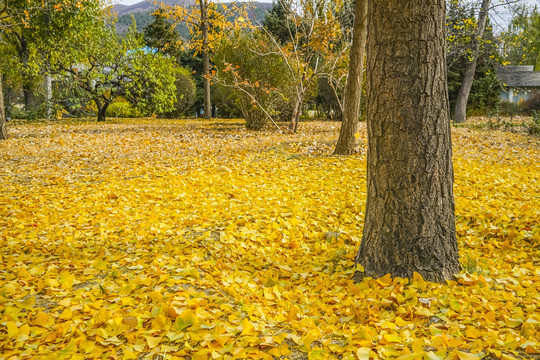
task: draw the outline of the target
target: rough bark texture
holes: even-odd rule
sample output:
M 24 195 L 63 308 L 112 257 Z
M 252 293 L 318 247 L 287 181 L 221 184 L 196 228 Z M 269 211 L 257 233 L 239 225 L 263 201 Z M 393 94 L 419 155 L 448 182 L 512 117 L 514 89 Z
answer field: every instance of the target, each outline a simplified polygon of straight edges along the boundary
M 466 121 L 466 113 L 468 100 L 474 79 L 477 64 L 477 60 L 480 48 L 480 40 L 484 33 L 490 4 L 490 0 L 483 0 L 478 19 L 478 25 L 472 47 L 473 55 L 473 59 L 467 62 L 465 68 L 462 83 L 457 96 L 454 112 L 454 121 L 457 123 L 462 123 Z
M 389 0 L 385 1 L 370 1 L 368 14 L 367 69 L 367 125 L 368 129 L 367 200 L 363 237 L 356 261 L 365 267 L 365 276 L 381 277 L 388 273 L 395 277 L 410 277 L 417 271 L 427 280 L 441 282 L 459 272 L 458 252 L 455 228 L 452 155 L 445 57 L 445 0 Z
M 353 41 L 350 53 L 350 64 L 344 98 L 344 108 L 339 138 L 334 151 L 334 155 L 351 155 L 354 150 L 356 142 L 355 135 L 358 123 L 361 97 L 362 87 L 362 80 L 367 34 L 367 20 L 368 0 L 359 0 L 356 4 L 354 28 L 353 31 Z
M 203 65 L 204 87 L 204 118 L 211 119 L 212 115 L 211 98 L 210 70 L 210 65 L 208 39 L 208 10 L 207 1 L 201 0 L 199 2 L 201 14 L 202 47 Z
M 7 121 L 5 113 L 4 100 L 2 82 L 3 84 L 2 74 L 0 68 L 0 140 L 6 140 L 8 139 L 7 126 L 6 121 Z
M 96 98 L 95 102 L 98 110 L 97 113 L 98 118 L 97 119 L 98 122 L 104 122 L 106 119 L 106 114 L 108 107 L 111 104 L 106 102 L 103 104 L 98 100 Z

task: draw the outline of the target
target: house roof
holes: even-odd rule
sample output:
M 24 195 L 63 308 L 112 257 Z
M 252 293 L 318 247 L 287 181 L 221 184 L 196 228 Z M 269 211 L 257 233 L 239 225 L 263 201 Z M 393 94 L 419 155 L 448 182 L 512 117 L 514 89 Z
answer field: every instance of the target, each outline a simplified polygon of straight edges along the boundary
M 540 71 L 534 71 L 532 66 L 508 66 L 506 67 L 501 67 L 497 68 L 497 78 L 502 82 L 504 86 L 511 87 L 540 87 Z

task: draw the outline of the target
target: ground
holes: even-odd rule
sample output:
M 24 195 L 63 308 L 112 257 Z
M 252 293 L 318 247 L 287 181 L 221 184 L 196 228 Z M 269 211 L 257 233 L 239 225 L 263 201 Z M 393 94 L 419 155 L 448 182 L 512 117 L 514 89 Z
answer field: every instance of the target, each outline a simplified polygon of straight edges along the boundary
M 540 137 L 492 129 L 491 125 L 453 128 L 457 228 L 463 272 L 445 285 L 427 283 L 418 275 L 412 280 L 384 278 L 353 283 L 354 259 L 361 237 L 365 204 L 365 126 L 361 123 L 357 155 L 348 157 L 331 156 L 331 144 L 336 142 L 340 124 L 329 122 L 302 122 L 300 134 L 284 135 L 271 131 L 259 133 L 246 131 L 242 120 L 193 121 L 125 120 L 101 124 L 93 122 L 10 123 L 11 139 L 0 144 L 0 359 L 230 359 L 234 358 L 353 359 L 383 358 L 420 359 L 539 358 L 540 343 Z

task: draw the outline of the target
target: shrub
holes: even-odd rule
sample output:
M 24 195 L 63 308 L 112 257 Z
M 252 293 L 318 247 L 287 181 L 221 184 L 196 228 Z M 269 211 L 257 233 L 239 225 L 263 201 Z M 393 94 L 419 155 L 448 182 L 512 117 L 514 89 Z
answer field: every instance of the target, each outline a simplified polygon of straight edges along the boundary
M 126 100 L 122 98 L 118 98 L 108 107 L 107 112 L 107 116 L 112 117 L 131 118 L 142 117 L 149 114 L 144 114 L 139 109 L 135 108 Z
M 531 115 L 533 111 L 540 111 L 540 91 L 534 91 L 528 99 L 524 101 L 520 104 L 520 108 L 526 113 Z
M 166 118 L 176 118 L 188 115 L 192 109 L 197 97 L 196 92 L 196 87 L 195 82 L 188 69 L 180 68 L 177 73 L 175 82 L 176 90 L 176 101 L 174 110 L 163 114 Z

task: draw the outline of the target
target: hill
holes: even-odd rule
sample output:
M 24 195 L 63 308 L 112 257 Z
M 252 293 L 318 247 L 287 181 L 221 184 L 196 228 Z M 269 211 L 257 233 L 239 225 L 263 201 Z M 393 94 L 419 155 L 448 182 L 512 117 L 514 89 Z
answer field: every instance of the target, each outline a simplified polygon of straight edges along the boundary
M 132 5 L 127 5 L 117 4 L 112 7 L 112 11 L 117 17 L 117 32 L 121 34 L 126 32 L 131 23 L 131 16 L 134 15 L 137 25 L 137 30 L 142 33 L 144 29 L 152 20 L 152 13 L 159 7 L 148 1 L 142 1 Z M 272 7 L 272 3 L 253 2 L 253 7 L 249 9 L 249 15 L 251 20 L 263 21 L 266 12 Z M 189 0 L 167 0 L 162 2 L 168 5 L 181 4 L 189 6 L 194 6 L 196 2 Z M 188 38 L 187 28 L 184 26 L 180 26 L 179 31 L 184 38 Z

